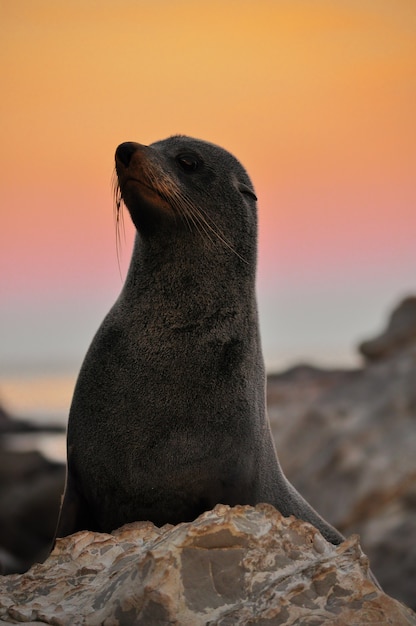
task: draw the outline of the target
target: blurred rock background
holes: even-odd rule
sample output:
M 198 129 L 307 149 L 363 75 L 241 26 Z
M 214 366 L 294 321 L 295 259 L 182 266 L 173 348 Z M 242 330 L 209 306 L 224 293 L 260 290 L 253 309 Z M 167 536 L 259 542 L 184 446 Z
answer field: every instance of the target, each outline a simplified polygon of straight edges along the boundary
M 378 337 L 360 344 L 359 349 L 363 357 L 363 367 L 353 370 L 325 370 L 305 364 L 268 377 L 268 402 L 270 419 L 280 461 L 289 479 L 316 509 L 347 536 L 358 533 L 373 570 L 386 593 L 416 610 L 416 297 L 408 297 L 393 312 L 386 328 Z M 9 449 L 7 442 L 10 433 L 31 431 L 33 425 L 14 419 L 1 410 L 0 417 L 0 558 L 2 573 L 22 572 L 47 555 L 52 538 L 64 483 L 65 465 L 47 460 L 38 452 L 19 452 Z

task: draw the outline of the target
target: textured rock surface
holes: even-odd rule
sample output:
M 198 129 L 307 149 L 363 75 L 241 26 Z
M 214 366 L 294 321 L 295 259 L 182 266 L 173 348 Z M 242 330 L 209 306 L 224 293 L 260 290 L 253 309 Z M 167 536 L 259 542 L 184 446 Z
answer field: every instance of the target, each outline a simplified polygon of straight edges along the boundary
M 371 360 L 364 369 L 353 371 L 325 371 L 309 367 L 298 367 L 284 374 L 270 377 L 268 387 L 269 414 L 280 460 L 289 479 L 314 507 L 345 534 L 359 533 L 364 551 L 368 554 L 372 568 L 386 592 L 416 609 L 416 340 L 412 334 L 408 306 L 401 305 L 396 311 L 406 311 L 407 331 L 407 341 L 396 343 L 392 340 L 384 359 Z M 390 334 L 386 331 L 381 337 L 386 346 Z M 412 304 L 416 299 L 406 299 Z
M 416 615 L 378 589 L 368 578 L 368 563 L 355 536 L 336 547 L 326 542 L 315 528 L 292 518 L 284 518 L 270 506 L 262 505 L 255 508 L 219 506 L 190 523 L 159 529 L 147 522 L 128 525 L 110 535 L 82 532 L 59 541 L 55 550 L 45 564 L 34 566 L 27 574 L 4 577 L 0 589 L 0 624 L 35 623 L 61 625 L 151 625 L 174 624 L 179 626 L 255 624 L 316 626 L 320 624 L 342 625 L 367 624 L 416 625 Z

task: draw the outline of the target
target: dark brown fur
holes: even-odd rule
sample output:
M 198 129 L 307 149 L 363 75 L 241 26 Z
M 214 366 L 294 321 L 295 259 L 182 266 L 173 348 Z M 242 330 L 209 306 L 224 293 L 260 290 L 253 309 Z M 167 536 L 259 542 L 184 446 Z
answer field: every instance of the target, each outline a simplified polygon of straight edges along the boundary
M 62 536 L 83 529 L 109 532 L 127 522 L 149 520 L 159 525 L 191 520 L 218 503 L 241 504 L 271 503 L 285 515 L 295 515 L 314 524 L 330 542 L 339 543 L 343 537 L 311 508 L 286 479 L 278 462 L 265 409 L 265 377 L 259 333 L 255 286 L 257 243 L 256 199 L 251 181 L 240 163 L 225 150 L 203 141 L 178 136 L 146 146 L 130 143 L 120 145 L 115 155 L 120 194 L 138 231 L 125 287 L 96 334 L 80 371 L 69 416 L 67 485 L 56 536 Z

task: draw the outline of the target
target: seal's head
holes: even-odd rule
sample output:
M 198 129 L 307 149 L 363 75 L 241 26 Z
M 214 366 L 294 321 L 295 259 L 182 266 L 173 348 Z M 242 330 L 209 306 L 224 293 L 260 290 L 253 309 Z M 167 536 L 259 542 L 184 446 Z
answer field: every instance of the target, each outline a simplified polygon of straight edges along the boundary
M 213 144 L 185 136 L 174 136 L 147 146 L 132 142 L 125 142 L 118 146 L 115 156 L 118 185 L 116 196 L 118 208 L 122 199 L 127 207 L 138 232 L 144 239 L 163 236 L 167 231 L 171 234 L 173 230 L 202 235 L 205 241 L 220 243 L 243 257 L 256 245 L 256 198 L 253 186 L 246 172 L 238 160 L 225 150 Z M 247 244 L 251 239 L 252 245 Z

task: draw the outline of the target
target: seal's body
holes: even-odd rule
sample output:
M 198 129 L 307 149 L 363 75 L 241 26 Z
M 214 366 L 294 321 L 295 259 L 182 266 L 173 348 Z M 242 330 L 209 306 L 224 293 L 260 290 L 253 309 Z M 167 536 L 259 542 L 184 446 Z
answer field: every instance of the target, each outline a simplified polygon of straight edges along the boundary
M 330 542 L 339 543 L 343 537 L 306 503 L 284 476 L 277 460 L 265 408 L 265 375 L 259 335 L 255 287 L 257 235 L 256 200 L 251 182 L 238 160 L 217 146 L 179 135 L 147 146 L 131 143 L 120 144 L 115 154 L 120 194 L 138 230 L 131 263 L 123 290 L 99 329 L 89 349 L 78 378 L 69 417 L 67 484 L 56 535 L 60 537 L 82 529 L 108 532 L 130 521 L 149 520 L 159 526 L 191 520 L 218 503 L 233 505 L 269 502 L 285 515 L 293 514 L 314 524 Z

